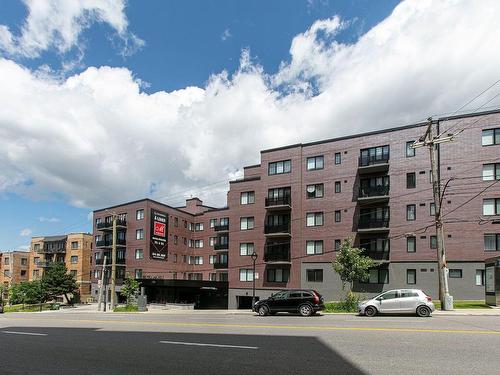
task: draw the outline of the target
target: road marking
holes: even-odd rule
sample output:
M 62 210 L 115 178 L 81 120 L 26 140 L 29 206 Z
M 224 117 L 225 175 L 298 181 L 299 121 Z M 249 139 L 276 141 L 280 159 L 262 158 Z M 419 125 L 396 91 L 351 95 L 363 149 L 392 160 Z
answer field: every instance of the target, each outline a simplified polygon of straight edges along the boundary
M 38 336 L 47 336 L 47 334 L 36 333 L 28 332 L 10 331 L 0 331 L 1 332 L 7 334 L 16 334 L 21 335 Z
M 211 323 L 205 322 L 194 323 L 196 322 L 177 322 L 131 321 L 111 320 L 69 319 L 57 319 L 57 322 L 87 323 L 91 324 L 100 323 L 108 325 L 111 323 L 115 324 L 132 325 L 170 326 L 181 327 L 195 327 L 218 328 L 232 328 L 255 329 L 270 329 L 307 330 L 334 331 L 351 331 L 374 332 L 387 332 L 410 333 L 444 333 L 467 334 L 485 334 L 500 335 L 500 331 L 496 330 L 468 330 L 446 329 L 430 329 L 408 328 L 391 328 L 369 327 L 348 327 L 328 326 L 298 325 L 280 325 L 258 324 Z M 17 318 L 7 318 L 13 320 L 38 320 L 55 321 L 51 318 Z
M 248 349 L 254 350 L 259 349 L 258 347 L 248 346 L 227 345 L 221 344 L 217 344 L 197 343 L 187 342 L 167 341 L 161 341 L 158 343 L 167 344 L 179 345 L 194 346 L 201 346 L 214 347 L 227 348 Z

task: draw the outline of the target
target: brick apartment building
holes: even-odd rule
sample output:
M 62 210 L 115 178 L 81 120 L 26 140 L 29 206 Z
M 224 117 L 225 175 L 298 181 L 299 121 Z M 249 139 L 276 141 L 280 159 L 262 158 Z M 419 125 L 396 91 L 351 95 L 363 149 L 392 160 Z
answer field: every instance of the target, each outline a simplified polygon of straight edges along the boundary
M 91 297 L 91 269 L 93 238 L 91 234 L 87 233 L 69 233 L 71 234 L 56 236 L 33 237 L 31 241 L 29 256 L 29 281 L 38 279 L 42 277 L 44 270 L 51 262 L 60 262 L 64 263 L 69 273 L 74 275 L 79 286 L 80 297 L 81 301 L 85 301 Z
M 416 287 L 438 297 L 438 280 L 429 151 L 424 148 L 414 150 L 409 146 L 426 131 L 426 122 L 406 126 L 322 141 L 293 145 L 261 151 L 261 164 L 244 167 L 243 179 L 230 182 L 226 208 L 217 209 L 203 205 L 198 199 L 188 200 L 185 207 L 173 208 L 148 199 L 94 211 L 94 286 L 100 274 L 99 262 L 105 252 L 110 253 L 110 228 L 111 212 L 121 215 L 122 223 L 118 237 L 120 278 L 130 274 L 146 284 L 150 300 L 177 302 L 197 302 L 200 307 L 219 306 L 226 293 L 228 308 L 250 307 L 253 278 L 251 254 L 256 252 L 256 296 L 261 299 L 283 288 L 315 288 L 329 300 L 339 299 L 343 293 L 340 280 L 330 266 L 343 239 L 350 237 L 378 264 L 371 270 L 369 282 L 355 285 L 355 289 L 368 295 L 392 288 Z M 450 178 L 443 202 L 450 290 L 456 299 L 479 299 L 484 297 L 484 260 L 500 249 L 500 189 L 500 110 L 441 118 L 434 123 L 437 133 L 451 134 L 461 131 L 453 142 L 439 146 L 440 181 L 443 186 Z M 163 212 L 167 219 L 165 259 L 151 259 L 152 210 Z
M 28 281 L 29 263 L 29 253 L 24 251 L 13 251 L 11 252 L 6 252 L 0 253 L 0 284 L 7 284 L 5 285 L 15 284 L 19 283 L 23 281 Z

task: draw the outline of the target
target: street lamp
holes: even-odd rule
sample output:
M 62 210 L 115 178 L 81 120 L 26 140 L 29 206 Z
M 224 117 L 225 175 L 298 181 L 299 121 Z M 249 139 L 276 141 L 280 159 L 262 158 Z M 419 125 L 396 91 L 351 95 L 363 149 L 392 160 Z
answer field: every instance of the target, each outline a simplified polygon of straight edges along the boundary
M 255 298 L 255 266 L 257 257 L 258 257 L 255 251 L 254 251 L 251 256 L 251 258 L 253 262 L 253 285 L 252 304 L 252 311 L 254 310 Z

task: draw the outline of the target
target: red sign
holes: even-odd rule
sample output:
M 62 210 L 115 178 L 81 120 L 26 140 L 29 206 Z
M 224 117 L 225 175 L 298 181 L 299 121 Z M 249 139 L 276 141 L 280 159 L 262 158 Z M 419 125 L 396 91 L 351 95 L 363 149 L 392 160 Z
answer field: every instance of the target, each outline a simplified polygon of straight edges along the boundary
M 165 237 L 165 229 L 166 225 L 164 223 L 154 222 L 154 235 L 158 236 Z

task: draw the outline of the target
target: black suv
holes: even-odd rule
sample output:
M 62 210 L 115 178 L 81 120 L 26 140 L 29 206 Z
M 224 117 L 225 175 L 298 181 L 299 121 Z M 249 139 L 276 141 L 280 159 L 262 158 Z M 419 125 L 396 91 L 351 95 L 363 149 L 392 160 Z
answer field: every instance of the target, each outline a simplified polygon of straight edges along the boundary
M 272 295 L 269 298 L 256 302 L 253 309 L 261 316 L 265 316 L 269 314 L 273 315 L 279 312 L 299 313 L 303 316 L 309 316 L 314 314 L 319 311 L 324 310 L 324 299 L 316 290 L 283 290 Z

